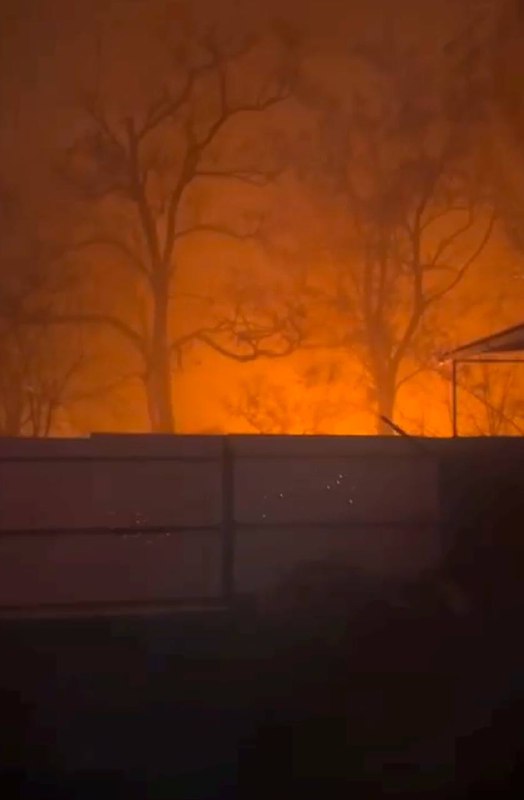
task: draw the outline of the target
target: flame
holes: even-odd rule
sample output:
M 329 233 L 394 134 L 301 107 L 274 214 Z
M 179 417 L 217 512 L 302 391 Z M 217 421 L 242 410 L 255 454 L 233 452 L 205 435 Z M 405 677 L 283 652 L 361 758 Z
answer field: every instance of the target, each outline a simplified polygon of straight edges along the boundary
M 245 364 L 227 359 L 203 345 L 192 349 L 180 368 L 173 372 L 173 395 L 178 432 L 186 433 L 232 433 L 370 435 L 377 431 L 377 414 L 363 364 L 355 350 L 300 350 L 284 359 L 263 359 Z M 518 321 L 521 308 L 523 282 L 513 277 L 520 274 L 521 268 L 508 248 L 499 244 L 498 255 L 509 260 L 507 286 L 501 282 L 501 259 L 492 257 L 466 281 L 447 306 L 442 308 L 432 321 L 435 342 L 445 331 L 456 345 Z M 524 427 L 523 389 L 524 385 L 524 365 L 513 368 L 493 366 L 488 373 L 477 367 L 462 372 L 459 396 L 459 427 L 462 434 L 481 435 L 495 432 L 516 436 Z M 138 378 L 124 379 L 107 394 L 80 400 L 62 413 L 59 425 L 62 435 L 86 434 L 92 431 L 147 432 L 148 424 L 142 387 Z M 451 434 L 451 398 L 449 369 L 435 367 L 436 361 L 399 389 L 394 416 L 394 422 L 411 435 L 447 436 Z M 86 381 L 95 385 L 109 384 L 116 371 L 133 373 L 136 366 L 129 357 L 129 371 L 124 355 L 108 341 L 106 332 L 95 333 L 101 355 Z M 183 288 L 185 294 L 198 293 L 205 278 L 194 255 Z M 201 263 L 211 263 L 218 274 L 230 255 L 214 243 Z M 502 312 L 492 299 L 501 294 L 505 297 Z M 497 425 L 493 420 L 493 408 L 503 408 Z

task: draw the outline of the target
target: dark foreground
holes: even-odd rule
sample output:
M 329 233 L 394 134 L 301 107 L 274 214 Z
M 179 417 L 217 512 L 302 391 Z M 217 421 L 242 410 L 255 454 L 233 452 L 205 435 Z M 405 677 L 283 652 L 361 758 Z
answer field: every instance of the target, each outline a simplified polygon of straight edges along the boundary
M 326 565 L 299 577 L 266 601 L 260 614 L 241 604 L 233 610 L 136 617 L 0 622 L 0 797 L 63 800 L 102 798 L 186 800 L 357 799 L 387 796 L 447 798 L 524 796 L 524 649 L 520 643 L 524 602 L 523 456 L 521 443 L 488 441 L 444 444 L 440 488 L 443 540 L 447 557 L 438 572 L 398 591 Z
M 446 574 L 465 591 L 461 597 L 440 589 L 434 575 L 398 595 L 354 581 L 351 596 L 300 589 L 275 599 L 261 618 L 244 606 L 233 612 L 190 612 L 154 618 L 7 622 L 1 623 L 1 790 L 3 798 L 159 798 L 189 800 L 241 798 L 318 798 L 437 797 L 506 796 L 523 793 L 524 653 L 521 644 L 521 577 L 512 558 L 497 566 L 491 554 L 477 557 L 474 581 L 466 566 Z

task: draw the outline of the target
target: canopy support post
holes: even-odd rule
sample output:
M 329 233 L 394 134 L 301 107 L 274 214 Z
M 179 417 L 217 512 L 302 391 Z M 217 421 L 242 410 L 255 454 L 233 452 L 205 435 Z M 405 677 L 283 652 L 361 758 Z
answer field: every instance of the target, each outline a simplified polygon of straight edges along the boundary
M 457 375 L 457 362 L 454 358 L 452 362 L 452 434 L 453 438 L 458 437 L 458 398 Z

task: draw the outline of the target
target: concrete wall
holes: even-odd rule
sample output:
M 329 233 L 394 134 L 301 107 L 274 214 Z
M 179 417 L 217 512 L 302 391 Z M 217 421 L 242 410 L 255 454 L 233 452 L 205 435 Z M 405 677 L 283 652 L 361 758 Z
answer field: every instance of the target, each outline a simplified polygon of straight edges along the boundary
M 361 570 L 381 576 L 407 576 L 426 568 L 439 559 L 437 460 L 416 450 L 412 443 L 397 439 L 319 437 L 180 437 L 96 436 L 82 440 L 0 440 L 0 603 L 2 607 L 40 604 L 156 602 L 222 597 L 225 533 L 234 534 L 233 574 L 237 593 L 264 593 L 299 564 L 314 561 L 342 561 Z
M 412 575 L 435 563 L 440 555 L 438 531 L 438 473 L 436 460 L 419 454 L 400 440 L 384 440 L 361 438 L 276 438 L 256 439 L 251 437 L 235 441 L 235 517 L 240 526 L 236 539 L 235 562 L 236 587 L 239 592 L 266 591 L 300 563 L 332 561 L 350 566 L 378 576 L 399 577 Z

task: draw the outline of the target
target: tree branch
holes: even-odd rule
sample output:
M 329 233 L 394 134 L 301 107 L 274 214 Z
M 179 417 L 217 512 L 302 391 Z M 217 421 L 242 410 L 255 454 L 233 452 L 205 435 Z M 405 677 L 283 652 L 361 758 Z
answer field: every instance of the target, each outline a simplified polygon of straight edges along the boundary
M 263 187 L 268 185 L 279 174 L 279 170 L 256 171 L 254 170 L 245 171 L 209 170 L 198 170 L 195 174 L 195 179 L 201 178 L 212 179 L 219 179 L 232 180 L 254 186 L 259 187 Z
M 128 118 L 126 121 L 126 126 L 129 148 L 129 166 L 133 198 L 137 206 L 142 226 L 151 257 L 152 265 L 157 268 L 161 261 L 161 253 L 158 238 L 158 232 L 155 225 L 143 182 L 140 173 L 140 158 L 139 154 L 140 142 L 137 136 L 135 125 L 132 119 Z
M 251 348 L 250 352 L 244 353 L 229 349 L 215 341 L 208 335 L 204 333 L 200 333 L 195 337 L 200 341 L 227 358 L 243 363 L 250 362 L 262 358 L 273 359 L 286 357 L 292 354 L 296 349 L 298 345 L 290 341 L 281 349 L 271 349 L 261 346 L 257 343 L 253 342 L 248 342 Z
M 50 326 L 57 325 L 97 325 L 111 328 L 129 341 L 142 356 L 147 356 L 147 350 L 144 342 L 141 336 L 127 323 L 114 316 L 104 314 L 92 313 L 64 314 L 35 313 L 31 314 L 21 314 L 20 319 L 21 324 L 32 325 Z
M 492 212 L 487 228 L 479 244 L 468 259 L 464 263 L 457 273 L 454 279 L 442 290 L 427 298 L 426 303 L 426 307 L 439 301 L 453 290 L 463 279 L 469 269 L 483 251 L 490 239 L 496 222 L 496 213 Z
M 95 95 L 88 92 L 84 92 L 83 97 L 83 107 L 98 128 L 110 143 L 120 150 L 124 150 L 123 145 L 111 127 L 101 104 Z
M 203 343 L 223 356 L 239 362 L 246 363 L 261 358 L 273 359 L 286 357 L 295 351 L 302 343 L 302 334 L 292 320 L 277 321 L 269 326 L 256 327 L 246 319 L 245 314 L 238 310 L 235 318 L 219 321 L 215 326 L 200 328 L 172 342 L 172 349 L 179 352 L 186 344 L 197 342 Z M 215 337 L 220 334 L 234 338 L 238 343 L 238 350 L 219 342 Z M 281 347 L 271 347 L 263 343 L 280 336 L 284 343 Z
M 455 206 L 450 206 L 442 211 L 436 213 L 426 218 L 426 220 L 422 223 L 421 228 L 422 232 L 423 231 L 427 230 L 430 226 L 454 213 L 467 213 L 469 210 L 468 206 L 462 205 Z
M 167 89 L 165 89 L 159 99 L 152 104 L 147 112 L 145 121 L 137 130 L 137 138 L 140 142 L 150 133 L 168 119 L 176 115 L 184 105 L 190 99 L 191 93 L 198 78 L 207 71 L 212 68 L 212 64 L 207 64 L 200 67 L 194 68 L 189 71 L 183 86 L 177 97 L 172 97 Z
M 198 224 L 182 230 L 175 235 L 175 239 L 178 240 L 182 239 L 194 234 L 204 233 L 231 238 L 242 241 L 253 239 L 259 231 L 259 228 L 246 233 L 241 233 L 226 229 L 218 225 L 206 224 Z
M 127 259 L 129 264 L 142 276 L 150 280 L 150 274 L 144 263 L 136 253 L 124 242 L 110 236 L 103 235 L 101 236 L 96 236 L 75 242 L 68 246 L 65 250 L 79 250 L 92 247 L 106 247 L 113 248 L 120 251 Z
M 109 394 L 129 381 L 135 381 L 140 377 L 138 373 L 129 373 L 121 376 L 113 381 L 97 387 L 81 392 L 76 392 L 70 395 L 66 401 L 68 405 L 92 399 Z
M 413 370 L 402 378 L 396 382 L 396 386 L 397 390 L 407 383 L 412 380 L 420 374 L 428 370 L 427 365 L 423 365 Z
M 430 264 L 433 265 L 437 264 L 440 258 L 451 245 L 470 230 L 471 230 L 475 223 L 475 219 L 472 206 L 467 209 L 468 219 L 464 225 L 460 226 L 452 233 L 448 236 L 444 237 L 439 244 L 430 260 Z
M 221 129 L 226 123 L 236 116 L 246 113 L 260 112 L 272 107 L 284 101 L 290 97 L 290 92 L 282 91 L 269 96 L 265 99 L 260 99 L 253 103 L 248 103 L 240 105 L 234 108 L 223 107 L 215 122 L 211 124 L 206 134 L 199 140 L 195 140 L 195 145 L 201 155 L 216 137 Z

